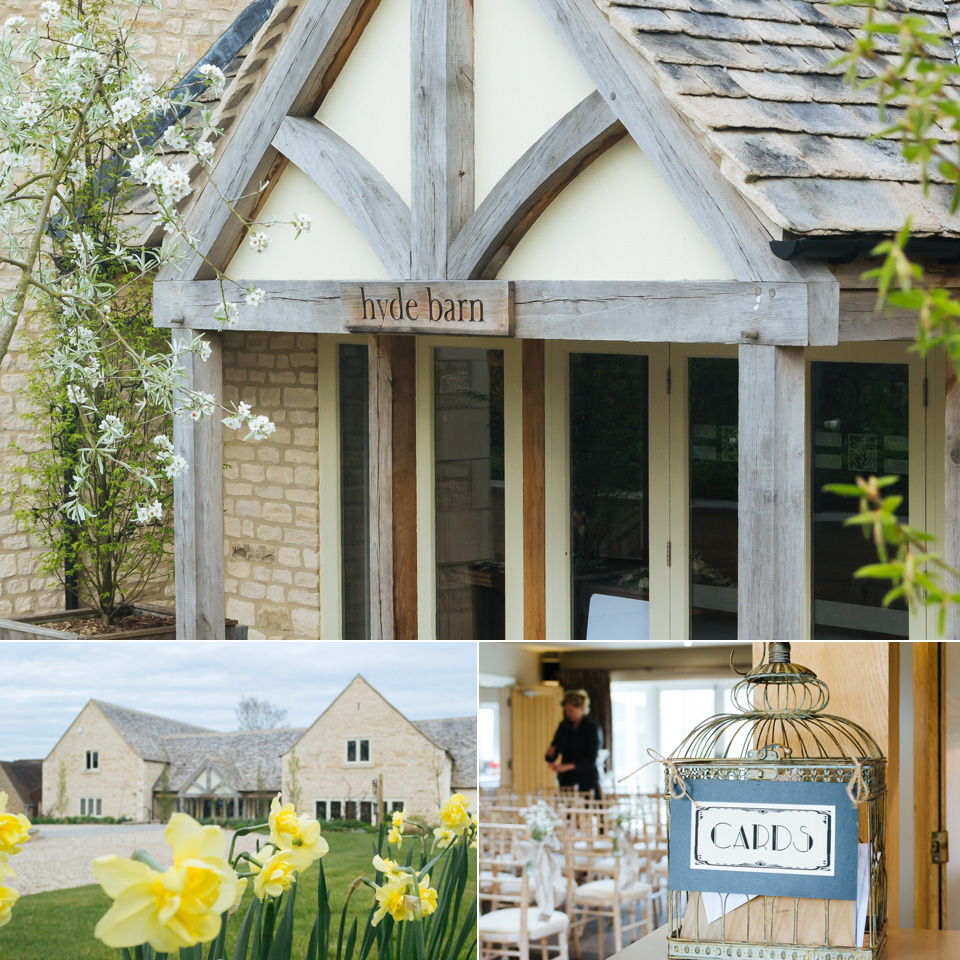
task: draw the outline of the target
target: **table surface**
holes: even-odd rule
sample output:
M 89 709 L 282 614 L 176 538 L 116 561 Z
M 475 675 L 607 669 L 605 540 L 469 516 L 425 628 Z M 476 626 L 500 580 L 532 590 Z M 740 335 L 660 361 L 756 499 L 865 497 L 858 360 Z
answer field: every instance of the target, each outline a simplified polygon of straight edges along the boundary
M 958 960 L 960 956 L 960 931 L 946 931 L 902 929 L 888 931 L 888 942 L 881 960 Z M 666 925 L 648 935 L 632 944 L 614 956 L 611 960 L 666 960 Z

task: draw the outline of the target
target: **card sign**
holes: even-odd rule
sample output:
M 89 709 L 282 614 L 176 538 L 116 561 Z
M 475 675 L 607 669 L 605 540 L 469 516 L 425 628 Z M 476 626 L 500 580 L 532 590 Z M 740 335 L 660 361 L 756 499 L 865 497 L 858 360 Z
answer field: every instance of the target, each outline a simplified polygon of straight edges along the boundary
M 762 780 L 726 781 L 686 779 L 687 790 L 694 800 L 671 798 L 670 821 L 669 888 L 674 889 L 832 899 L 855 899 L 858 849 L 858 815 L 843 783 L 791 782 Z
M 512 332 L 512 288 L 507 281 L 407 281 L 398 283 L 375 282 L 369 283 L 340 283 L 340 294 L 346 330 L 385 333 L 417 333 L 510 336 Z

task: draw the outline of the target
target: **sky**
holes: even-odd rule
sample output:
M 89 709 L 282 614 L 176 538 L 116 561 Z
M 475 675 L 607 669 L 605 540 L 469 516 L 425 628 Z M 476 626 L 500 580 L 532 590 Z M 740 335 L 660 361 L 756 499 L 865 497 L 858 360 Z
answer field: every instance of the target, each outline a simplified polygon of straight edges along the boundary
M 411 720 L 475 715 L 477 699 L 477 656 L 475 643 L 228 643 L 36 642 L 0 644 L 0 760 L 44 758 L 91 698 L 223 731 L 236 730 L 235 708 L 242 696 L 256 696 L 288 711 L 288 727 L 308 727 L 358 672 L 394 706 Z

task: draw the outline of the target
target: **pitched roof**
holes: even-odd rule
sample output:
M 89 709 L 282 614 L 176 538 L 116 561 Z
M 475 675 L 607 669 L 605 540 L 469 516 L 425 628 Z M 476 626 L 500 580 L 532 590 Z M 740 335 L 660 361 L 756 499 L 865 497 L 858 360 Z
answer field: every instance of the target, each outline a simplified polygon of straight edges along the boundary
M 282 778 L 281 757 L 304 732 L 302 728 L 243 731 L 229 733 L 177 734 L 165 737 L 164 742 L 170 761 L 168 777 L 171 790 L 178 791 L 187 787 L 202 767 L 209 762 L 239 791 L 280 790 Z
M 42 780 L 42 760 L 19 760 L 17 761 L 0 761 L 0 766 L 6 774 L 8 780 L 19 796 L 21 801 L 26 802 L 31 801 L 39 803 L 40 799 Z
M 477 787 L 477 722 L 476 717 L 413 721 L 413 725 L 451 755 L 453 762 L 451 774 L 451 786 L 455 789 L 463 788 L 472 789 Z
M 875 86 L 845 84 L 842 68 L 834 62 L 854 45 L 855 30 L 864 23 L 864 9 L 807 0 L 595 0 L 614 28 L 642 56 L 642 65 L 719 162 L 723 174 L 775 225 L 799 234 L 897 231 L 911 215 L 915 234 L 960 235 L 960 215 L 949 215 L 949 188 L 935 169 L 930 195 L 923 196 L 918 169 L 904 161 L 895 136 L 866 139 L 888 125 L 879 118 Z M 950 18 L 960 22 L 956 5 L 939 0 L 890 0 L 888 11 L 877 17 L 893 23 L 909 13 L 924 16 L 932 29 L 950 33 Z M 878 37 L 879 54 L 869 65 L 861 60 L 858 74 L 863 81 L 889 68 L 897 47 L 894 38 Z M 953 47 L 945 43 L 927 51 L 940 62 L 956 61 Z M 952 144 L 957 134 L 937 127 L 940 143 Z M 895 101 L 890 119 L 904 108 Z
M 92 700 L 118 732 L 130 745 L 141 758 L 148 760 L 170 760 L 163 738 L 176 734 L 212 733 L 207 728 L 162 717 L 123 707 L 98 700 Z

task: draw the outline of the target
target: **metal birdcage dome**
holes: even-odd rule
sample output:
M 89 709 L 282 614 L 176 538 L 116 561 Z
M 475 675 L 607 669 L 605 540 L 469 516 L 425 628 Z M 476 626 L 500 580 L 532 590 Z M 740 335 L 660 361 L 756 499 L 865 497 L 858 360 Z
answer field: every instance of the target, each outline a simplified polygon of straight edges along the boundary
M 763 662 L 748 673 L 733 689 L 732 699 L 736 712 L 714 716 L 696 726 L 665 761 L 670 823 L 677 815 L 673 806 L 683 803 L 683 819 L 677 822 L 677 837 L 684 837 L 682 855 L 674 849 L 674 829 L 670 830 L 671 879 L 668 898 L 668 958 L 706 957 L 763 960 L 875 960 L 886 940 L 886 761 L 875 739 L 857 723 L 825 712 L 830 700 L 828 686 L 810 669 L 790 661 L 790 643 L 770 643 Z M 742 791 L 745 798 L 753 788 L 746 781 L 764 781 L 764 789 L 785 794 L 800 792 L 789 784 L 833 784 L 825 788 L 841 794 L 855 837 L 837 854 L 856 875 L 857 896 L 855 901 L 763 894 L 763 879 L 756 894 L 711 893 L 714 873 L 685 871 L 682 890 L 674 882 L 674 857 L 691 858 L 691 827 L 686 826 L 699 797 L 723 792 L 725 800 Z M 746 801 L 742 807 L 763 806 Z

